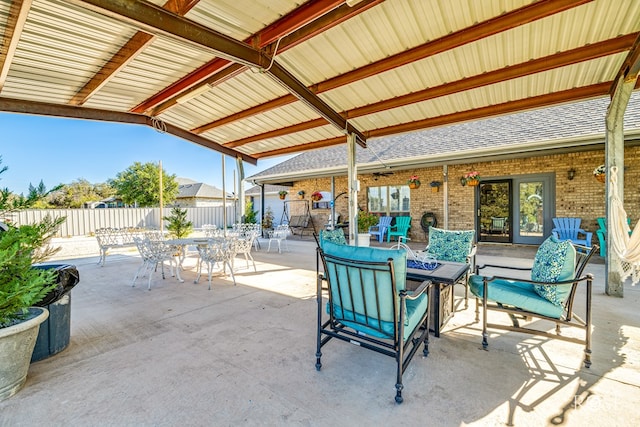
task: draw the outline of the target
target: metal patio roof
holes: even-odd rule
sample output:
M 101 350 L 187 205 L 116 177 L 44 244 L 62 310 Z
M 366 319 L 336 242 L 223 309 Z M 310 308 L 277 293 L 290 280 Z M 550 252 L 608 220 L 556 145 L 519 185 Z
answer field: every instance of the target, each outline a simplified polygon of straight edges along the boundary
M 355 133 L 361 146 L 367 139 L 606 95 L 621 75 L 639 63 L 640 0 L 331 0 L 156 0 L 149 2 L 128 0 L 0 0 L 0 111 L 39 114 L 145 124 L 254 164 L 258 159 L 345 143 L 347 132 Z

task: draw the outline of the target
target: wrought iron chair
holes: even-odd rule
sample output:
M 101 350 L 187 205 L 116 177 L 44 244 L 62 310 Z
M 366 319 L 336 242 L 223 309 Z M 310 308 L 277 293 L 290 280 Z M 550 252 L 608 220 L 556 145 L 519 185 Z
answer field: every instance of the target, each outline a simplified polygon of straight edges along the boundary
M 411 216 L 400 216 L 395 218 L 395 224 L 388 227 L 387 234 L 387 242 L 389 243 L 394 236 L 398 238 L 401 236 L 407 239 L 408 231 L 411 226 Z
M 483 315 L 482 334 L 482 345 L 485 350 L 488 346 L 488 328 L 532 334 L 585 345 L 584 366 L 589 368 L 591 364 L 591 308 L 593 276 L 589 274 L 583 275 L 584 269 L 592 256 L 598 249 L 597 244 L 590 248 L 574 245 L 567 241 L 560 241 L 552 236 L 539 247 L 532 269 L 493 265 L 476 266 L 476 274 L 470 277 L 469 284 L 471 291 L 476 297 L 476 322 L 479 322 L 479 307 L 482 306 Z M 480 275 L 479 271 L 487 267 L 512 271 L 522 271 L 531 270 L 531 279 L 524 279 L 507 276 L 490 275 L 486 276 Z M 585 320 L 574 314 L 574 300 L 579 285 L 586 285 Z M 555 335 L 543 329 L 535 329 L 530 325 L 524 326 L 519 323 L 532 318 L 548 320 L 556 324 Z M 512 322 L 512 326 L 488 322 L 488 311 L 502 312 L 508 314 Z M 584 331 L 584 339 L 561 335 L 560 326 L 571 326 Z
M 425 280 L 414 292 L 406 291 L 406 251 L 342 245 L 326 241 L 317 249 L 325 271 L 318 274 L 317 287 L 317 338 L 316 369 L 321 370 L 321 350 L 333 337 L 394 358 L 397 364 L 395 401 L 402 404 L 402 375 L 420 346 L 424 344 L 423 355 L 428 356 L 429 305 L 428 294 L 431 283 Z M 325 309 L 322 286 L 325 279 L 328 285 L 328 302 Z
M 176 261 L 175 256 L 178 251 L 177 247 L 160 240 L 151 240 L 147 238 L 135 237 L 133 239 L 142 258 L 142 264 L 136 272 L 131 286 L 135 288 L 135 283 L 141 272 L 149 274 L 148 283 L 148 291 L 150 288 L 153 271 L 157 270 L 157 265 L 161 264 L 162 277 L 165 278 L 164 267 L 164 262 L 169 262 L 171 272 L 171 276 L 174 276 L 173 265 Z M 180 276 L 178 267 L 176 262 L 176 273 L 179 280 L 182 281 Z
M 233 253 L 232 262 L 232 267 L 235 267 L 235 257 L 238 255 L 243 255 L 245 259 L 246 263 L 246 268 L 249 269 L 249 258 L 253 264 L 254 272 L 257 272 L 256 265 L 251 253 L 254 243 L 255 237 L 253 233 L 245 233 L 243 237 L 236 238 L 231 240 L 232 249 Z
M 287 237 L 291 234 L 291 230 L 288 225 L 278 225 L 274 230 L 270 231 L 268 235 L 269 239 L 268 244 L 268 248 L 267 252 L 270 252 L 271 242 L 276 242 L 278 246 L 278 253 L 283 252 L 281 246 L 284 241 L 284 247 L 288 252 L 288 247 L 286 241 Z
M 369 228 L 368 233 L 373 236 L 375 236 L 379 242 L 383 242 L 385 234 L 392 221 L 393 218 L 389 216 L 382 216 L 379 220 L 378 224 Z
M 215 238 L 213 239 L 209 239 L 207 245 L 198 245 L 197 247 L 200 258 L 198 265 L 198 273 L 194 283 L 198 283 L 202 272 L 202 263 L 207 266 L 209 286 L 208 289 L 211 289 L 213 271 L 215 266 L 219 267 L 226 276 L 226 267 L 229 267 L 230 272 L 234 285 L 236 285 L 235 277 L 232 266 L 232 259 L 234 255 L 232 245 L 233 245 L 229 240 L 220 238 Z

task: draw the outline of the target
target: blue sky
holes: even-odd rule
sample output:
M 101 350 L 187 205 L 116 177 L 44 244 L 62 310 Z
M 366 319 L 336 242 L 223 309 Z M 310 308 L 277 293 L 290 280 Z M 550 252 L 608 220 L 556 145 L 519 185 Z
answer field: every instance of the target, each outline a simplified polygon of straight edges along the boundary
M 30 182 L 36 186 L 42 178 L 48 189 L 60 183 L 67 184 L 82 177 L 92 183 L 105 182 L 137 161 L 142 163 L 162 161 L 163 167 L 167 173 L 222 187 L 221 156 L 217 152 L 168 134 L 162 134 L 149 127 L 144 126 L 4 113 L 0 113 L 0 153 L 3 165 L 9 168 L 0 178 L 0 188 L 7 188 L 16 193 L 26 193 Z M 245 163 L 245 177 L 249 176 L 283 161 L 291 156 L 259 160 L 257 167 Z M 227 157 L 226 164 L 227 179 L 226 183 L 228 192 L 233 191 L 233 175 L 236 163 L 234 159 Z

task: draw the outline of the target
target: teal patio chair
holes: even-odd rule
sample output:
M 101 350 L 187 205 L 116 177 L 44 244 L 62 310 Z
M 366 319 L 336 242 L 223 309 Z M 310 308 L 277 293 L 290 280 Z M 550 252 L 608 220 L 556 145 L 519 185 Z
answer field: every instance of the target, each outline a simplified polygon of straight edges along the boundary
M 600 251 L 599 253 L 602 258 L 606 257 L 607 246 L 606 239 L 607 233 L 606 220 L 603 216 L 596 219 L 600 228 L 595 231 L 599 241 Z M 630 227 L 631 225 L 631 219 L 627 217 L 627 222 Z M 632 231 L 631 229 L 628 234 L 631 235 Z
M 588 232 L 580 228 L 581 220 L 580 218 L 570 217 L 559 217 L 553 219 L 554 228 L 552 230 L 552 234 L 559 240 L 567 240 L 576 245 L 581 245 L 590 248 L 592 239 L 592 232 Z M 583 239 L 579 236 L 585 237 Z
M 408 231 L 411 225 L 411 216 L 400 216 L 395 218 L 395 224 L 389 227 L 387 231 L 387 242 L 390 242 L 392 237 L 397 237 L 399 241 L 400 235 L 406 239 L 407 239 Z
M 369 228 L 369 234 L 376 237 L 379 242 L 384 242 L 384 236 L 387 230 L 390 225 L 393 218 L 389 216 L 382 216 L 379 220 L 378 224 Z
M 395 358 L 397 364 L 395 385 L 396 391 L 395 401 L 402 404 L 402 375 L 420 346 L 424 344 L 423 355 L 428 356 L 429 305 L 428 294 L 432 282 L 424 281 L 414 292 L 405 289 L 407 261 L 406 251 L 382 248 L 360 247 L 336 244 L 325 240 L 317 250 L 325 271 L 318 274 L 317 287 L 317 338 L 316 369 L 321 370 L 322 348 L 334 338 Z M 323 293 L 322 285 L 325 280 L 328 286 L 328 303 Z
M 594 252 L 599 248 L 597 244 L 591 248 L 575 245 L 568 241 L 560 241 L 551 235 L 538 249 L 531 269 L 487 264 L 476 267 L 476 274 L 471 276 L 469 280 L 470 291 L 476 296 L 476 322 L 479 322 L 479 307 L 482 306 L 483 317 L 482 332 L 482 344 L 485 351 L 488 346 L 488 328 L 538 335 L 584 345 L 584 364 L 588 369 L 591 364 L 591 309 L 593 276 L 589 274 L 583 275 L 583 271 Z M 579 285 L 585 285 L 585 320 L 574 314 L 574 301 Z M 513 325 L 503 323 L 488 323 L 489 311 L 509 314 Z M 526 279 L 497 275 L 498 271 L 531 270 L 531 279 Z M 571 326 L 583 331 L 583 338 L 573 335 L 561 335 L 561 326 Z M 546 329 L 543 322 L 535 321 L 526 325 L 519 322 L 530 322 L 533 318 L 551 321 L 556 324 L 555 335 Z M 480 269 L 491 268 L 487 275 L 480 275 Z M 536 330 L 534 326 L 542 327 Z

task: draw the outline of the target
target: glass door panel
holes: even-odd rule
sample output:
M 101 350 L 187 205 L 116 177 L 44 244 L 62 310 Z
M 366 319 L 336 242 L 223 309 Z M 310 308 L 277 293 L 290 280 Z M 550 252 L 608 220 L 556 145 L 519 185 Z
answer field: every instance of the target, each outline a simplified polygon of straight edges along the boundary
M 479 215 L 478 221 L 479 233 L 478 231 L 479 241 L 490 242 L 500 242 L 507 243 L 511 241 L 511 180 L 503 180 L 501 181 L 484 181 L 479 184 L 479 207 L 478 211 Z
M 540 244 L 551 234 L 552 220 L 555 211 L 554 180 L 554 174 L 545 174 L 541 175 L 520 177 L 514 179 L 514 193 L 516 206 L 514 214 L 514 224 L 518 225 L 514 228 L 513 243 L 524 244 Z

